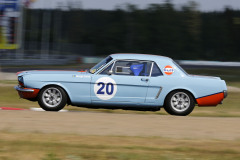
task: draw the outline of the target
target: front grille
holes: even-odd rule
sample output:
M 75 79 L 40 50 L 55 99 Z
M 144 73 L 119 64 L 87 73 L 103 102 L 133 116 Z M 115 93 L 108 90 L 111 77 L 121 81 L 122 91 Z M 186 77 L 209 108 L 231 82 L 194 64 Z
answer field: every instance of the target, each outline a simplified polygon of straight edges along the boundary
M 19 76 L 18 79 L 18 84 L 22 87 L 24 87 L 24 80 L 22 76 Z

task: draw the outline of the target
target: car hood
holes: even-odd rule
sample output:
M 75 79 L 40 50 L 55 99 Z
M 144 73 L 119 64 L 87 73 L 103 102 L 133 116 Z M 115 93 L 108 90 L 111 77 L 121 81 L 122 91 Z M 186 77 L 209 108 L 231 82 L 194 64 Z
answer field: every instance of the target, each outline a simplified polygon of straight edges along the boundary
M 32 70 L 30 71 L 24 71 L 20 73 L 18 73 L 18 76 L 22 76 L 23 77 L 24 85 L 27 88 L 41 88 L 49 84 L 57 84 L 62 83 L 60 84 L 67 83 L 81 83 L 79 82 L 85 83 L 89 83 L 91 80 L 91 76 L 92 74 L 86 71 L 76 71 L 56 70 Z
M 34 74 L 75 74 L 82 75 L 91 74 L 86 70 L 75 71 L 65 70 L 31 70 L 27 71 L 22 71 L 17 73 L 18 77 L 19 76 Z

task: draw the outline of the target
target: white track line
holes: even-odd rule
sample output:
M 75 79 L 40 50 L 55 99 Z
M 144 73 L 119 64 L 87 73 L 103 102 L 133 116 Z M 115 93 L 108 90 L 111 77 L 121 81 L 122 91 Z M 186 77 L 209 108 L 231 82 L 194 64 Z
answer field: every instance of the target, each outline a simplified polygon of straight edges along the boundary
M 31 111 L 39 111 L 41 112 L 46 111 L 41 108 L 30 108 Z M 68 110 L 59 110 L 61 111 L 57 111 L 60 112 L 68 112 Z

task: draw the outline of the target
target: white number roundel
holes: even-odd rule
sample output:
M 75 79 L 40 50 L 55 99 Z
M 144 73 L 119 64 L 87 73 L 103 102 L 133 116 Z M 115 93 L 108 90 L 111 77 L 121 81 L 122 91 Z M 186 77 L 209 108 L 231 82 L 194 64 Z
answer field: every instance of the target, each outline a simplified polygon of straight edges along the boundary
M 96 96 L 100 99 L 104 100 L 108 100 L 114 97 L 117 91 L 117 87 L 116 83 L 112 78 L 108 77 L 103 77 L 101 78 L 100 78 L 95 82 L 94 87 L 94 92 Z

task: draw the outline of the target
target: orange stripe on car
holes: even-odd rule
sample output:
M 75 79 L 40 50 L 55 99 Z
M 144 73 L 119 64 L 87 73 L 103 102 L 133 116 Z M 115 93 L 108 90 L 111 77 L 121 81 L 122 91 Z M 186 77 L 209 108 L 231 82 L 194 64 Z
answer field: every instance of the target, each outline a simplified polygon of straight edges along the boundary
M 196 100 L 198 104 L 198 106 L 215 106 L 221 103 L 221 102 L 224 98 L 224 94 L 222 91 L 221 93 L 217 93 L 212 95 L 207 96 L 196 99 Z
M 86 72 L 86 70 L 79 70 L 81 71 L 77 71 L 80 72 Z

